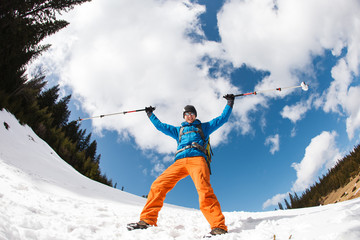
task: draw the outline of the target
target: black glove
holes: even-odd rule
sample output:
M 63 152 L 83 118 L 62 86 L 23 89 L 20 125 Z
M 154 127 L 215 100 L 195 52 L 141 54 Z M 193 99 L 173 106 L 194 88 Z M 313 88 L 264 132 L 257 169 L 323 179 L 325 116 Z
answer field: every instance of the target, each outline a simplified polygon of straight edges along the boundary
M 155 107 L 149 106 L 150 107 L 145 107 L 145 112 L 147 113 L 148 117 L 150 117 L 155 109 Z
M 226 100 L 230 100 L 234 101 L 235 98 L 234 94 L 227 94 L 223 96 Z
M 233 107 L 234 102 L 235 98 L 234 94 L 225 94 L 227 95 L 223 96 L 227 101 L 227 105 L 230 105 L 228 106 Z

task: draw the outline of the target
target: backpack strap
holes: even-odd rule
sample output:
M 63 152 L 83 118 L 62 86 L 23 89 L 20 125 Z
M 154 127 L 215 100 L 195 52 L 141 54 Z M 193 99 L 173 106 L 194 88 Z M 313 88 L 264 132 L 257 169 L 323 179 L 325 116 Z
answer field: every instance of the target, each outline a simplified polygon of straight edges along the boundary
M 178 143 L 180 143 L 182 136 L 183 134 L 184 136 L 184 131 L 183 133 L 184 129 L 184 128 L 182 125 L 180 128 L 179 134 L 179 138 Z
M 188 134 L 194 132 L 195 132 L 199 133 L 202 139 L 205 144 L 206 147 L 207 142 L 206 144 L 206 140 L 201 126 L 201 122 L 199 125 L 198 124 L 196 128 L 198 129 L 195 131 L 189 131 L 185 133 L 184 132 L 184 126 L 181 126 L 179 132 L 179 138 L 178 143 L 180 143 L 181 139 L 184 134 Z
M 199 130 L 193 131 L 189 131 L 185 133 L 184 132 L 184 128 L 182 125 L 180 128 L 179 134 L 179 138 L 178 142 L 180 143 L 181 139 L 184 134 L 188 134 L 194 132 L 198 132 L 200 135 L 203 141 L 206 142 L 204 134 L 201 127 L 201 124 L 199 124 L 199 126 L 198 124 L 196 128 Z
M 204 141 L 204 146 L 202 147 L 206 150 L 207 150 L 207 146 L 209 146 L 209 154 L 206 154 L 210 159 L 207 160 L 210 162 L 211 162 L 211 155 L 212 157 L 213 153 L 210 143 L 210 136 L 207 142 L 206 140 L 202 129 L 202 127 L 200 123 L 198 126 L 199 131 L 200 130 L 199 132 L 201 136 L 203 141 Z
M 206 147 L 207 142 L 206 144 L 206 140 L 203 132 L 201 122 L 197 127 L 199 131 L 198 132 L 200 133 L 201 137 L 205 144 Z

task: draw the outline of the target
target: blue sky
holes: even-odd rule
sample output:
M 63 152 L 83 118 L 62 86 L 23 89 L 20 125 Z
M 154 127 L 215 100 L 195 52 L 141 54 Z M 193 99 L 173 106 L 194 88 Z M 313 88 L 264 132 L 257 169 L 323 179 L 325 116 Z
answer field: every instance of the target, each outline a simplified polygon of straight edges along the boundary
M 220 114 L 226 103 L 222 96 L 228 93 L 239 93 L 299 85 L 303 81 L 309 84 L 309 91 L 299 89 L 240 97 L 236 99 L 233 112 L 228 123 L 212 135 L 213 157 L 211 183 L 224 211 L 254 211 L 273 210 L 289 191 L 301 193 L 353 148 L 359 142 L 360 108 L 358 101 L 360 94 L 359 77 L 360 53 L 359 2 L 355 0 L 346 1 L 334 0 L 331 5 L 325 0 L 305 1 L 295 0 L 211 1 L 139 0 L 135 1 L 95 0 L 78 7 L 64 16 L 70 23 L 68 28 L 47 39 L 53 47 L 29 67 L 29 72 L 41 66 L 48 74 L 50 84 L 60 84 L 63 94 L 73 94 L 71 103 L 72 119 L 141 108 L 152 105 L 157 107 L 155 113 L 161 121 L 178 126 L 182 121 L 182 108 L 189 103 L 196 106 L 200 121 L 208 121 Z M 155 177 L 171 164 L 176 144 L 174 140 L 160 133 L 152 126 L 145 113 L 135 113 L 85 121 L 82 124 L 98 143 L 98 151 L 101 155 L 101 169 L 120 188 L 137 195 L 146 195 Z M 178 183 L 166 198 L 165 202 L 198 209 L 198 197 L 190 177 Z

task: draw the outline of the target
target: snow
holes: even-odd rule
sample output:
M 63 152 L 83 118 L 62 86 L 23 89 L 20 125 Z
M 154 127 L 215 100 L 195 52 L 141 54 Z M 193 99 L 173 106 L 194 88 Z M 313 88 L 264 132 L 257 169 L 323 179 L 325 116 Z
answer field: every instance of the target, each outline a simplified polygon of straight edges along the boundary
M 104 185 L 91 180 L 81 175 L 63 160 L 42 140 L 27 126 L 20 125 L 13 115 L 3 110 L 0 114 L 0 240 L 15 240 L 20 239 L 49 240 L 94 239 L 98 240 L 125 239 L 157 239 L 161 240 L 178 239 L 199 239 L 210 231 L 208 224 L 199 210 L 170 205 L 165 205 L 160 214 L 158 223 L 159 227 L 153 227 L 146 230 L 126 231 L 126 223 L 137 221 L 146 199 Z M 226 222 L 229 228 L 229 233 L 223 236 L 213 237 L 212 239 L 240 239 L 248 240 L 265 239 L 322 240 L 360 240 L 360 199 L 354 199 L 346 202 L 310 208 L 264 212 L 225 212 Z M 9 130 L 5 128 L 4 121 L 9 125 Z

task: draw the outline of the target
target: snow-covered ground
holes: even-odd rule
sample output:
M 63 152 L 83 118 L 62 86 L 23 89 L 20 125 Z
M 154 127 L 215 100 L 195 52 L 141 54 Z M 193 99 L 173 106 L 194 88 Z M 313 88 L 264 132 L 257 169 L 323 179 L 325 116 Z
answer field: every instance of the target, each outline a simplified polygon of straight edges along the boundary
M 116 240 L 149 239 L 163 240 L 176 239 L 199 239 L 210 231 L 209 226 L 199 210 L 166 205 L 160 213 L 158 227 L 130 232 L 126 230 L 126 223 L 137 221 L 145 199 L 95 182 L 81 175 L 65 162 L 42 140 L 28 127 L 20 125 L 14 116 L 3 110 L 0 114 L 0 240 L 35 239 L 52 240 L 91 239 Z M 266 212 L 225 212 L 226 222 L 229 228 L 229 234 L 211 238 L 216 239 L 270 240 L 274 239 L 312 240 L 356 240 L 360 239 L 360 198 L 349 201 L 325 206 L 302 209 Z M 5 121 L 9 126 L 7 131 L 5 127 Z

